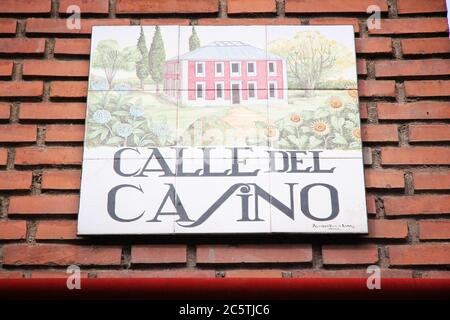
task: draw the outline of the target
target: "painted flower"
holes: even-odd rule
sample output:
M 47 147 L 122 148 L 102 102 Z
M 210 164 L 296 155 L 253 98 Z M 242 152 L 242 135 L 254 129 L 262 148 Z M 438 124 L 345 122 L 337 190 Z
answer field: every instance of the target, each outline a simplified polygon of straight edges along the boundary
M 95 111 L 93 115 L 93 118 L 95 122 L 101 124 L 105 124 L 111 120 L 111 114 L 108 110 L 102 109 Z
M 348 90 L 347 93 L 352 99 L 356 100 L 358 97 L 358 91 L 356 90 Z
M 121 91 L 128 91 L 132 89 L 132 88 L 129 84 L 125 83 L 120 83 L 115 85 L 114 86 L 114 90 Z
M 354 128 L 351 132 L 352 138 L 355 140 L 359 141 L 361 138 L 361 132 L 360 128 Z
M 328 102 L 329 102 L 329 106 L 335 111 L 340 111 L 342 110 L 344 105 L 342 101 L 338 98 L 337 97 L 334 97 L 330 98 Z
M 298 114 L 296 113 L 294 113 L 290 115 L 290 120 L 295 123 L 297 124 L 301 124 L 303 122 L 303 118 Z
M 272 125 L 268 125 L 265 130 L 265 134 L 269 140 L 274 140 L 278 139 L 279 135 L 279 129 Z
M 107 83 L 106 82 L 106 81 L 99 80 L 95 80 L 91 82 L 90 87 L 91 90 L 108 90 L 109 88 Z
M 126 138 L 130 136 L 133 132 L 133 128 L 130 124 L 124 123 L 120 123 L 116 128 L 116 133 L 121 137 Z
M 155 125 L 152 129 L 152 132 L 157 136 L 161 138 L 167 137 L 169 135 L 170 129 L 168 125 L 164 123 L 163 123 Z
M 329 125 L 326 121 L 322 120 L 317 120 L 319 121 L 315 121 L 311 124 L 311 128 L 315 134 L 323 136 L 324 135 L 328 134 L 330 130 L 330 126 Z
M 144 115 L 144 108 L 142 106 L 138 105 L 131 105 L 129 108 L 129 110 L 130 114 L 134 117 L 139 117 Z

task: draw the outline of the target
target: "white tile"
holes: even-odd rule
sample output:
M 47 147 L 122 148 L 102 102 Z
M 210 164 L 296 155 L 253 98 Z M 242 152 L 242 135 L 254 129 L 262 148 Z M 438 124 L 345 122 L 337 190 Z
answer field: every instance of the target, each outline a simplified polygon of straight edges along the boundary
M 342 151 L 361 151 L 361 139 L 359 105 L 357 91 L 353 90 L 315 90 L 311 96 L 306 96 L 304 90 L 285 90 L 288 95 L 285 104 L 268 100 L 268 116 L 270 125 L 274 133 L 272 138 L 269 142 L 272 149 L 312 150 Z
M 111 158 L 119 148 L 135 148 L 138 152 L 127 151 L 122 154 L 123 157 L 134 158 L 145 157 L 148 148 L 160 148 L 160 153 L 166 157 L 172 157 L 173 151 L 170 149 L 176 146 L 178 105 L 177 100 L 171 101 L 164 98 L 161 94 L 154 91 L 89 91 L 87 103 L 87 121 L 85 140 L 85 159 Z
M 269 175 L 266 170 L 260 170 L 266 166 L 267 162 L 261 163 L 261 159 L 250 159 L 244 164 L 239 165 L 239 177 L 236 170 L 232 171 L 232 159 L 216 159 L 216 163 L 211 163 L 210 172 L 213 172 L 219 176 L 201 176 L 193 177 L 177 175 L 177 192 L 180 203 L 189 217 L 192 221 L 187 223 L 181 222 L 175 224 L 175 233 L 253 233 L 257 232 L 266 233 L 270 232 L 270 203 L 258 197 L 258 204 L 255 203 L 255 195 L 257 190 L 263 190 L 269 193 Z M 202 164 L 198 159 L 190 159 L 183 162 L 187 172 L 195 172 Z M 256 221 L 256 207 L 258 211 L 258 218 Z
M 271 213 L 271 226 L 272 232 L 309 233 L 367 233 L 367 218 L 365 198 L 365 191 L 362 158 L 358 159 L 321 159 L 322 167 L 328 169 L 335 168 L 331 173 L 271 173 L 270 177 L 272 197 L 278 201 L 272 200 Z M 290 183 L 292 187 L 292 195 L 290 191 Z
M 131 159 L 123 161 L 120 165 L 120 170 L 114 170 L 114 159 L 105 159 L 103 160 L 84 160 L 83 164 L 80 203 L 78 222 L 78 233 L 82 235 L 107 234 L 156 234 L 173 233 L 175 215 L 159 215 L 160 222 L 152 222 L 164 201 L 163 211 L 175 210 L 171 200 L 163 201 L 171 187 L 175 188 L 175 176 L 162 176 L 160 171 L 139 173 L 143 162 L 139 159 Z M 132 172 L 137 174 L 131 176 Z
M 180 77 L 182 90 L 195 90 L 196 83 L 203 83 L 206 90 L 215 90 L 215 82 L 222 82 L 225 90 L 231 89 L 233 83 L 243 83 L 244 87 L 247 81 L 255 81 L 259 89 L 266 89 L 266 26 L 195 26 L 195 31 L 199 40 L 199 45 L 192 48 L 190 46 L 190 38 L 193 33 L 193 26 L 180 26 Z
M 173 61 L 177 62 L 178 58 L 179 42 L 179 26 L 143 26 L 142 28 L 145 40 L 145 50 L 143 45 L 138 47 L 138 43 L 141 36 L 141 26 L 95 26 L 92 31 L 90 72 L 89 87 L 90 90 L 122 90 L 126 91 L 133 90 L 156 90 L 156 84 L 159 83 L 159 87 L 163 88 L 163 80 L 158 70 L 163 68 L 163 65 L 155 64 L 150 69 L 150 61 L 159 61 L 162 57 L 162 61 Z M 156 28 L 159 28 L 164 50 L 158 52 L 159 59 L 152 59 L 149 54 L 152 43 L 155 38 Z M 141 54 L 141 49 L 148 56 L 147 58 Z M 141 85 L 141 78 L 143 81 L 143 88 Z
M 312 89 L 316 88 L 325 89 L 357 89 L 356 58 L 353 26 L 344 25 L 336 26 L 299 26 L 267 26 L 267 51 L 268 59 L 275 61 L 276 65 L 268 75 L 268 82 L 275 82 L 278 88 L 301 89 Z

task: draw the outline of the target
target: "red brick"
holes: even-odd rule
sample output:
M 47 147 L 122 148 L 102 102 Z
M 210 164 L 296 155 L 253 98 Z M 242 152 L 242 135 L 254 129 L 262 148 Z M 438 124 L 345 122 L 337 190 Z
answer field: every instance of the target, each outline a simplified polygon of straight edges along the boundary
M 141 270 L 130 270 L 108 271 L 97 271 L 97 278 L 215 278 L 215 270 L 209 270 L 189 268 L 179 268 L 171 269 L 167 269 L 159 270 L 161 269 Z
M 363 147 L 362 152 L 363 161 L 364 165 L 369 165 L 373 163 L 372 155 L 372 151 L 371 149 L 367 147 Z
M 357 74 L 360 75 L 367 75 L 367 69 L 366 60 L 364 59 L 358 59 L 357 62 Z
M 365 182 L 366 188 L 404 188 L 404 175 L 403 170 L 391 169 L 365 169 L 364 172 Z
M 153 13 L 201 13 L 218 12 L 218 0 L 198 0 L 194 3 L 189 0 L 174 0 L 158 1 L 136 0 L 118 0 L 116 11 L 118 14 L 127 13 L 138 13 L 136 14 Z
M 74 220 L 45 220 L 36 222 L 36 234 L 35 238 L 38 240 L 70 240 L 77 239 L 77 222 Z
M 385 38 L 379 37 L 381 38 L 355 38 L 356 51 L 357 53 L 366 54 L 392 54 L 392 47 L 391 38 Z
M 450 271 L 423 271 L 421 275 L 423 279 L 424 278 L 428 278 L 441 279 L 450 279 Z
M 366 142 L 394 142 L 398 141 L 398 129 L 397 125 L 385 124 L 367 124 L 362 126 L 361 132 L 362 136 L 362 140 Z
M 0 81 L 0 97 L 35 97 L 42 96 L 43 92 L 43 81 Z
M 23 278 L 23 275 L 21 271 L 16 271 L 9 270 L 5 271 L 0 271 L 0 279 L 19 279 Z
M 342 265 L 373 264 L 378 262 L 378 250 L 376 245 L 368 244 L 354 244 L 352 245 L 322 245 L 322 251 L 323 263 L 326 265 Z
M 16 31 L 16 26 L 17 24 L 15 19 L 0 19 L 0 34 L 14 34 Z
M 224 26 L 231 25 L 300 25 L 300 20 L 297 18 L 262 18 L 258 19 L 252 18 L 204 18 L 198 20 L 198 25 L 226 25 Z
M 51 0 L 41 0 L 37 1 L 23 0 L 2 0 L 0 3 L 0 12 L 3 13 L 50 13 L 51 9 Z
M 53 279 L 62 278 L 67 279 L 70 274 L 65 271 L 67 270 L 60 270 L 56 269 L 58 270 L 32 270 L 30 276 L 31 279 Z M 89 272 L 85 271 L 81 271 L 80 276 L 82 278 L 88 278 L 89 274 Z
M 19 118 L 23 120 L 84 120 L 86 113 L 86 103 L 22 103 L 19 109 Z
M 50 89 L 50 93 L 51 97 L 55 98 L 78 97 L 82 98 L 87 96 L 88 84 L 87 82 L 79 81 L 52 81 Z
M 4 149 L 0 148 L 0 165 L 4 166 L 5 164 L 6 166 L 7 160 L 7 149 Z
M 13 71 L 13 62 L 11 61 L 0 61 L 0 76 L 11 76 Z
M 79 199 L 79 195 L 32 195 L 30 196 L 11 196 L 10 199 L 8 214 L 76 214 L 78 211 Z
M 395 81 L 391 80 L 358 80 L 359 95 L 362 97 L 395 97 Z
M 391 19 L 381 19 L 380 21 L 381 25 L 380 29 L 369 29 L 369 34 L 378 35 L 395 34 L 406 34 L 429 33 L 443 33 L 448 32 L 447 18 L 438 18 L 425 18 Z
M 25 60 L 23 63 L 23 76 L 47 76 L 70 77 L 87 77 L 89 73 L 89 61 L 69 61 L 47 60 Z
M 441 214 L 450 213 L 450 195 L 413 195 L 411 196 L 387 196 L 383 197 L 385 210 L 386 215 L 390 216 L 403 215 L 433 214 Z
M 397 4 L 397 8 L 398 14 L 403 14 L 420 13 L 420 14 L 432 12 L 447 12 L 445 0 L 398 0 Z
M 77 170 L 53 170 L 49 171 L 44 171 L 42 174 L 42 180 L 41 185 L 42 189 L 47 189 L 76 190 L 80 189 L 81 176 L 81 172 Z
M 363 102 L 360 102 L 359 105 L 360 118 L 363 119 L 367 119 L 368 117 L 368 104 Z
M 148 25 L 152 25 L 150 26 L 159 25 L 182 25 L 186 26 L 190 24 L 190 20 L 189 19 L 175 18 L 167 18 L 163 19 L 141 19 L 139 24 L 143 26 Z
M 372 274 L 372 272 L 367 272 L 366 268 L 361 269 L 346 269 L 332 270 L 314 269 L 310 269 L 292 270 L 292 278 L 366 278 Z M 384 269 L 384 268 L 380 270 L 380 274 L 381 278 L 412 278 L 412 270 L 390 269 Z
M 56 39 L 55 42 L 54 52 L 57 56 L 59 54 L 70 55 L 90 55 L 90 39 Z
M 84 125 L 46 125 L 46 131 L 45 140 L 48 142 L 79 142 L 83 141 L 84 135 Z
M 61 34 L 90 34 L 93 26 L 101 26 L 130 25 L 130 19 L 81 19 L 81 29 L 67 28 L 67 19 L 58 19 L 36 18 L 28 18 L 26 24 L 26 33 L 35 33 L 42 34 L 40 33 Z
M 39 39 L 17 38 L 5 38 L 1 39 L 0 37 L 0 53 L 6 53 L 15 54 L 19 53 L 34 54 L 43 54 L 45 51 L 45 45 L 46 39 Z
M 267 13 L 276 12 L 276 0 L 256 0 L 250 1 L 232 0 L 228 0 L 227 5 L 227 10 L 229 14 L 238 13 Z
M 446 124 L 432 124 L 428 125 L 424 124 L 411 124 L 409 127 L 409 139 L 411 142 L 422 141 L 450 141 L 450 125 Z
M 426 220 L 424 221 L 419 221 L 419 236 L 421 240 L 441 240 L 450 239 L 450 220 Z
M 349 0 L 343 1 L 327 0 L 323 0 L 319 2 L 314 0 L 286 0 L 285 9 L 286 13 L 334 13 L 359 12 L 366 13 L 368 7 L 372 5 L 376 5 L 384 12 L 388 10 L 387 2 L 384 0 Z
M 450 96 L 450 80 L 418 80 L 416 81 L 405 81 L 404 86 L 405 84 L 405 90 L 406 96 L 411 97 L 422 97 L 445 96 Z
M 430 171 L 418 170 L 413 172 L 414 188 L 416 190 L 433 190 L 440 189 L 445 190 L 450 189 L 450 171 Z
M 394 77 L 417 76 L 422 76 L 445 75 L 450 74 L 450 60 L 446 59 L 429 59 L 427 60 L 393 60 L 379 61 L 375 62 L 375 73 L 376 77 Z
M 375 239 L 406 239 L 408 235 L 408 226 L 406 221 L 402 220 L 373 219 L 369 219 L 368 224 L 369 232 L 366 238 Z
M 18 240 L 25 239 L 26 237 L 26 229 L 27 231 L 26 221 L 18 220 L 3 220 L 1 221 L 0 222 L 0 239 L 5 240 Z
M 359 26 L 359 22 L 357 18 L 311 18 L 313 19 L 309 19 L 309 24 L 312 25 L 352 25 L 354 28 L 354 32 L 358 34 L 360 30 Z
M 276 269 L 236 269 L 234 270 L 226 270 L 225 273 L 225 277 L 228 278 L 281 278 L 282 276 L 282 270 Z
M 60 0 L 59 9 L 59 13 L 67 13 L 67 9 L 72 5 L 78 6 L 83 14 L 88 13 L 108 13 L 109 7 L 109 0 Z M 71 11 L 68 12 L 71 13 Z
M 444 244 L 426 244 L 388 246 L 390 265 L 394 266 L 415 265 L 446 265 L 450 264 L 450 246 L 449 242 Z
M 58 165 L 81 164 L 82 158 L 82 148 L 78 147 L 26 147 L 22 148 L 16 148 L 15 164 L 20 165 Z
M 418 165 L 432 164 L 436 165 L 441 164 L 450 164 L 450 148 L 442 147 L 406 147 L 402 148 L 394 147 L 381 147 L 381 164 L 397 165 L 401 164 Z
M 376 201 L 375 196 L 371 195 L 367 195 L 366 198 L 366 202 L 367 210 L 368 214 L 376 214 Z
M 450 103 L 441 101 L 437 102 L 431 101 L 422 101 L 420 102 L 415 102 L 402 104 L 388 103 L 378 103 L 377 106 L 378 114 L 378 118 L 382 120 L 388 119 L 389 120 L 395 119 L 402 120 L 425 119 L 450 119 Z
M 10 117 L 10 113 L 11 105 L 8 103 L 0 103 L 0 119 L 9 119 Z
M 167 263 L 186 263 L 187 259 L 187 250 L 186 245 L 177 245 L 179 244 L 172 245 L 168 244 L 166 245 L 136 245 L 132 246 L 131 253 L 131 263 L 136 264 L 144 264 Z
M 419 55 L 427 54 L 450 53 L 450 38 L 428 38 L 426 39 L 407 39 L 401 40 L 402 51 L 404 55 Z
M 37 135 L 37 125 L 31 125 L 9 124 L 0 125 L 0 142 L 32 142 L 36 141 Z
M 3 265 L 69 265 L 73 264 L 80 265 L 120 265 L 121 259 L 121 248 L 113 246 L 83 246 L 55 244 L 12 244 L 3 246 Z
M 197 248 L 197 263 L 205 264 L 212 263 L 289 263 L 312 262 L 312 249 L 311 245 L 306 245 L 302 244 L 296 245 L 271 245 L 240 245 L 236 246 L 220 245 L 199 245 Z
M 28 190 L 31 188 L 32 180 L 32 171 L 21 171 L 11 170 L 9 171 L 0 171 L 0 190 Z

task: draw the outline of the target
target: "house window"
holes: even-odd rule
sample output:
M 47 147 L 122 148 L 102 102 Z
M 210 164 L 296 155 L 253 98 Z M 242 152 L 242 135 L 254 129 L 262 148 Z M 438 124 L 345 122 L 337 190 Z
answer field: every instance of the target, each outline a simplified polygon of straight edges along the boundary
M 218 83 L 216 83 L 216 99 L 223 99 L 223 94 L 224 86 L 222 82 Z
M 215 67 L 215 75 L 218 76 L 223 76 L 224 74 L 224 63 L 222 62 L 216 62 Z
M 276 98 L 276 82 L 269 82 L 269 98 Z
M 239 62 L 232 62 L 231 65 L 231 75 L 237 76 L 235 75 L 239 76 L 241 72 L 240 68 L 241 66 Z
M 205 65 L 204 67 L 204 62 L 196 62 L 196 76 L 202 76 L 206 75 L 204 73 Z
M 248 75 L 252 75 L 252 76 L 256 75 L 256 63 L 254 62 L 248 62 L 247 65 L 247 73 Z
M 256 82 L 248 82 L 248 95 L 249 99 L 253 99 L 256 98 Z
M 204 98 L 204 83 L 196 83 L 196 98 L 199 99 L 199 100 Z
M 273 61 L 269 61 L 268 64 L 268 71 L 269 75 L 276 75 L 277 72 L 276 67 L 276 63 Z

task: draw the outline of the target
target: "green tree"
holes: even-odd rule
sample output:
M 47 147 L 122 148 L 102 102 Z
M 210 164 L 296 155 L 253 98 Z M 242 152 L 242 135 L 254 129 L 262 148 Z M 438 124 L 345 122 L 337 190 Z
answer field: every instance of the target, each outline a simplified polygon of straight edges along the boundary
M 200 47 L 201 45 L 200 40 L 197 34 L 194 25 L 192 28 L 192 33 L 189 39 L 189 50 L 192 51 Z
M 159 26 L 156 26 L 155 32 L 153 38 L 150 48 L 149 53 L 149 71 L 152 78 L 156 85 L 156 91 L 159 92 L 159 83 L 163 81 L 164 62 L 166 58 L 165 56 L 165 52 L 163 40 Z
M 136 54 L 135 49 L 131 48 L 127 48 L 121 49 L 117 41 L 115 40 L 107 39 L 99 42 L 95 49 L 92 62 L 92 66 L 95 68 L 99 68 L 103 70 L 110 90 L 113 88 L 113 82 L 118 70 L 122 70 L 131 71 L 135 61 L 136 61 Z
M 140 30 L 140 34 L 137 45 L 137 50 L 138 50 L 140 54 L 140 58 L 136 61 L 136 74 L 137 76 L 140 80 L 140 85 L 141 89 L 144 89 L 144 81 L 149 75 L 148 55 L 148 51 L 146 43 L 145 34 L 144 34 L 142 26 L 141 26 Z
M 282 39 L 274 41 L 269 44 L 269 51 L 286 58 L 287 68 L 289 80 L 295 87 L 305 89 L 305 95 L 309 96 L 313 95 L 316 85 L 328 75 L 339 72 L 352 65 L 352 55 L 346 47 L 326 37 L 319 32 L 315 31 L 305 31 L 303 32 L 298 32 L 293 38 L 288 40 Z

